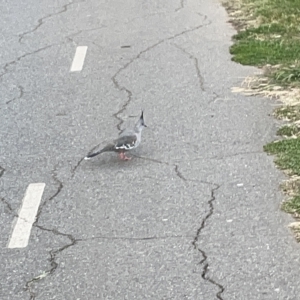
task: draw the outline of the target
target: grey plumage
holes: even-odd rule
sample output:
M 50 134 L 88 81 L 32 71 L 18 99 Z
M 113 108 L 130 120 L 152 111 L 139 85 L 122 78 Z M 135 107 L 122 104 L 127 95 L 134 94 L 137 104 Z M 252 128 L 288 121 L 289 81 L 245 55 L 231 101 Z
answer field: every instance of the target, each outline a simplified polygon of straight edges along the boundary
M 131 159 L 129 158 L 125 155 L 125 152 L 133 149 L 139 146 L 139 145 L 141 141 L 141 134 L 144 127 L 147 127 L 144 122 L 143 114 L 143 110 L 139 119 L 135 125 L 133 129 L 127 129 L 122 132 L 118 138 L 111 143 L 107 145 L 99 151 L 92 153 L 88 154 L 85 158 L 85 159 L 89 159 L 98 155 L 105 152 L 117 152 L 122 160 L 127 160 Z

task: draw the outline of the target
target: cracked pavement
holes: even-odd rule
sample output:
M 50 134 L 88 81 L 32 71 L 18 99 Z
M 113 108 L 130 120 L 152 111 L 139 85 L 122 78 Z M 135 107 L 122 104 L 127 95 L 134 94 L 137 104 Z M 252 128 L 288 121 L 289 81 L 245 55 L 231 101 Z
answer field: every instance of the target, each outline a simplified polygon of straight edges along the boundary
M 270 100 L 231 93 L 231 88 L 258 70 L 231 62 L 229 52 L 231 37 L 235 32 L 228 23 L 224 8 L 216 1 L 173 1 L 125 3 L 121 1 L 47 1 L 38 4 L 25 1 L 7 1 L 0 4 L 3 15 L 0 21 L 2 51 L 0 59 L 0 130 L 0 169 L 1 251 L 0 300 L 77 299 L 220 299 L 299 299 L 300 289 L 298 282 L 300 262 L 299 247 L 287 227 L 290 217 L 279 210 L 283 196 L 277 188 L 284 176 L 275 169 L 272 159 L 262 151 L 262 146 L 274 138 L 277 124 L 270 116 L 274 103 Z M 27 248 L 8 250 L 7 245 L 27 186 L 34 182 L 45 182 L 46 186 Z M 143 107 L 146 125 L 141 146 L 132 152 L 131 162 L 119 161 L 115 154 L 106 153 L 86 162 L 82 159 L 87 153 L 100 147 L 136 120 Z M 80 45 L 88 46 L 83 71 L 74 73 L 69 72 L 75 50 Z

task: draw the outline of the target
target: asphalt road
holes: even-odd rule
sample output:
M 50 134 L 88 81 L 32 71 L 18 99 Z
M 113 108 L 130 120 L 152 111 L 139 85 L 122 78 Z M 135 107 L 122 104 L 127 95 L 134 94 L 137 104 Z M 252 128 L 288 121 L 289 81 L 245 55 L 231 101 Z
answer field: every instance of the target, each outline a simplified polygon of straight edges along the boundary
M 216 0 L 146 1 L 65 1 L 1 0 L 0 5 L 0 67 L 0 189 L 1 227 L 0 300 L 49 299 L 69 300 L 82 299 L 197 299 L 201 300 L 300 299 L 299 271 L 300 267 L 300 251 L 287 226 L 291 218 L 279 210 L 283 196 L 277 187 L 284 176 L 274 168 L 273 158 L 262 152 L 263 145 L 274 138 L 277 125 L 271 115 L 274 101 L 232 93 L 231 88 L 239 85 L 246 76 L 253 74 L 257 70 L 230 62 L 229 48 L 234 30 L 228 22 L 224 8 Z M 127 162 L 120 161 L 116 155 L 107 153 L 88 161 L 81 160 L 93 147 L 102 146 L 137 119 L 142 107 L 148 127 L 143 132 L 142 145 L 132 153 L 133 159 Z M 27 246 L 22 248 L 9 247 L 26 188 L 33 183 L 45 183 L 40 204 Z M 86 56 L 74 58 L 78 46 L 86 46 Z M 72 72 L 73 58 L 77 63 L 78 71 Z

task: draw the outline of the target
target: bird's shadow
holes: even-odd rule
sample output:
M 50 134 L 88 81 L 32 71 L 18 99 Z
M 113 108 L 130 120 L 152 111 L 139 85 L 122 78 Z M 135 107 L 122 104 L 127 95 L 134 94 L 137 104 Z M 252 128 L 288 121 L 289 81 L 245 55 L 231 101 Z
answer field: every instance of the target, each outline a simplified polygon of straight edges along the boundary
M 104 155 L 88 160 L 82 160 L 81 165 L 80 169 L 84 171 L 103 170 L 111 170 L 130 169 L 139 165 L 143 164 L 143 159 L 139 158 L 138 155 L 132 153 L 130 156 L 130 154 L 127 156 L 131 157 L 131 160 L 122 160 L 116 155 L 109 155 L 109 154 L 105 157 Z

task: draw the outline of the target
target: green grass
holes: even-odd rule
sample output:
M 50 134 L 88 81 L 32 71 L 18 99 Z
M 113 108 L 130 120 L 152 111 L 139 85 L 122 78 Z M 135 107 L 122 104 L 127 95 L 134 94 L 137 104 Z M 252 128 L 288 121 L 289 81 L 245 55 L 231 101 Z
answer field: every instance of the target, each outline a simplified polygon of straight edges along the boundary
M 299 63 L 300 59 L 300 0 L 231 0 L 231 3 L 236 2 L 241 6 L 240 9 L 244 16 L 241 22 L 244 23 L 244 30 L 233 37 L 235 43 L 231 46 L 230 51 L 233 60 L 245 65 L 252 65 L 261 67 L 267 64 L 274 65 L 280 64 L 280 67 L 269 74 L 270 79 L 270 83 L 285 86 L 300 87 L 300 67 Z
M 273 72 L 269 75 L 269 79 L 270 78 L 272 83 L 277 84 L 281 84 L 282 86 L 299 87 L 300 87 L 300 66 L 298 63 L 297 65 L 281 67 L 280 69 Z
M 294 105 L 296 106 L 286 106 L 279 108 L 275 110 L 275 116 L 279 119 L 286 119 L 293 122 L 299 120 L 300 120 L 300 106 L 298 105 Z
M 265 24 L 258 27 L 249 28 L 249 29 L 240 32 L 233 37 L 236 41 L 245 39 L 262 37 L 264 35 L 270 36 L 279 37 L 283 34 L 287 33 L 287 28 L 279 24 L 273 23 L 275 24 Z
M 282 136 L 284 136 L 289 137 L 294 136 L 299 133 L 299 129 L 300 130 L 297 126 L 292 126 L 294 125 L 290 126 L 286 125 L 282 127 L 277 131 L 277 135 Z
M 296 27 L 297 23 L 298 25 L 300 20 L 299 14 L 300 16 L 300 4 L 299 0 L 266 0 L 260 1 L 256 0 L 252 1 L 245 1 L 248 2 L 253 2 L 257 4 L 256 11 L 256 15 L 263 17 L 265 22 L 276 21 L 281 23 L 282 22 L 289 24 L 291 28 Z
M 295 175 L 300 176 L 300 137 L 296 138 L 292 138 L 273 142 L 268 144 L 264 146 L 264 150 L 270 154 L 276 155 L 275 163 L 277 164 L 279 168 L 289 171 L 290 175 Z M 295 214 L 300 214 L 300 184 L 299 180 L 288 183 L 288 188 L 283 188 L 286 193 L 297 194 L 287 201 L 282 204 L 282 209 L 288 213 Z M 284 118 L 291 121 L 295 121 L 300 119 L 300 106 L 286 106 L 280 108 L 275 111 L 275 115 L 280 119 Z M 277 132 L 278 135 L 288 137 L 296 136 L 300 132 L 300 128 L 295 124 L 291 124 L 282 126 Z
M 288 213 L 295 214 L 293 213 L 300 214 L 300 196 L 296 196 L 291 199 L 287 201 L 282 204 L 282 209 Z
M 275 163 L 277 164 L 279 168 L 289 171 L 290 175 L 295 175 L 300 176 L 300 137 L 296 138 L 292 138 L 273 142 L 268 144 L 264 146 L 264 150 L 269 153 L 276 155 Z M 289 183 L 287 189 L 283 188 L 286 193 L 297 194 L 287 201 L 282 204 L 282 209 L 288 213 L 295 214 L 300 214 L 300 186 L 299 180 L 294 182 Z M 300 105 L 294 106 L 287 106 L 279 108 L 275 111 L 275 115 L 280 119 L 286 119 L 293 122 L 299 120 L 300 120 Z M 282 126 L 277 132 L 278 135 L 288 137 L 296 136 L 300 133 L 300 128 L 296 124 L 292 123 L 291 124 Z
M 278 166 L 280 168 L 284 170 L 288 170 L 290 175 L 295 175 L 300 176 L 300 138 L 290 139 L 272 142 L 264 146 L 265 151 L 271 154 L 275 154 L 276 156 L 275 162 Z M 293 194 L 298 194 L 282 204 L 282 209 L 288 213 L 296 214 L 300 215 L 300 195 L 299 186 L 297 189 L 294 185 L 293 190 Z
M 298 59 L 300 59 L 300 41 L 284 41 L 280 39 L 276 40 L 269 39 L 263 40 L 255 39 L 251 37 L 249 38 L 244 38 L 238 41 L 230 48 L 230 52 L 233 56 L 233 60 L 242 64 L 247 65 L 264 66 L 262 65 L 269 64 L 273 65 L 278 64 L 285 64 L 287 65 L 293 63 Z M 285 77 L 289 78 L 289 73 Z M 278 77 L 277 82 L 280 81 Z
M 300 5 L 299 0 L 241 0 L 237 1 L 241 6 L 241 8 L 244 12 L 246 19 L 259 19 L 260 23 L 263 24 L 270 23 L 287 24 L 287 25 L 291 32 L 297 31 L 299 29 L 298 25 L 300 21 Z
M 265 151 L 271 154 L 276 154 L 275 162 L 281 169 L 285 170 L 289 170 L 292 175 L 296 175 L 300 176 L 300 137 L 295 139 L 289 139 L 278 141 L 273 142 L 268 144 L 263 147 Z

